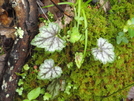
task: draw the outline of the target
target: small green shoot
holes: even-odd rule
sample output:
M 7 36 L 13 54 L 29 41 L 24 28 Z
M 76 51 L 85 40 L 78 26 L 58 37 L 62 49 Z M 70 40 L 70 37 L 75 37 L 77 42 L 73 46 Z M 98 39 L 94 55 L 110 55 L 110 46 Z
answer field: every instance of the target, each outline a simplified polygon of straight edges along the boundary
M 132 38 L 134 37 L 134 18 L 132 18 L 128 20 L 126 25 L 124 26 L 123 31 L 124 32 L 128 32 L 131 39 Z
M 29 68 L 28 64 L 26 64 L 23 66 L 24 70 L 27 70 L 25 71 L 29 70 L 30 66 Z
M 83 57 L 84 57 L 83 53 L 79 52 L 81 53 L 76 52 L 75 55 L 75 61 L 78 68 L 80 68 L 83 62 Z
M 49 100 L 51 100 L 49 99 L 53 96 L 51 94 L 47 93 L 45 93 L 43 97 L 43 99 L 44 101 Z
M 18 95 L 22 95 L 23 91 L 23 87 L 19 88 L 17 88 L 16 91 L 18 94 Z
M 126 44 L 129 42 L 127 38 L 124 36 L 126 34 L 123 32 L 119 32 L 117 37 L 116 38 L 117 44 L 120 44 L 122 42 Z

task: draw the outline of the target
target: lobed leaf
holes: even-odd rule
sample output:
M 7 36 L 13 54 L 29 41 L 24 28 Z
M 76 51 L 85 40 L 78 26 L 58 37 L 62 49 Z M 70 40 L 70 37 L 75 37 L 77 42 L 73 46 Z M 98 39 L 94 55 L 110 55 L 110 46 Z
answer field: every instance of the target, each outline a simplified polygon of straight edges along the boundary
M 51 79 L 50 80 L 58 77 L 61 76 L 62 70 L 59 66 L 54 66 L 54 60 L 52 59 L 46 59 L 42 65 L 41 63 L 41 66 L 39 68 L 40 70 L 38 74 L 38 78 L 43 80 L 47 79 Z
M 32 41 L 31 44 L 40 48 L 45 48 L 46 52 L 47 51 L 53 52 L 57 50 L 60 51 L 65 47 L 65 41 L 59 38 L 57 35 L 60 30 L 58 25 L 54 23 L 49 23 L 48 27 L 46 26 L 44 26 L 39 29 L 40 33 L 37 35 L 35 37 Z
M 95 59 L 100 61 L 104 64 L 106 64 L 108 62 L 112 62 L 113 61 L 115 56 L 114 52 L 114 48 L 112 44 L 108 43 L 106 39 L 100 38 L 97 40 L 97 43 L 98 47 L 96 48 L 92 48 L 92 53 Z

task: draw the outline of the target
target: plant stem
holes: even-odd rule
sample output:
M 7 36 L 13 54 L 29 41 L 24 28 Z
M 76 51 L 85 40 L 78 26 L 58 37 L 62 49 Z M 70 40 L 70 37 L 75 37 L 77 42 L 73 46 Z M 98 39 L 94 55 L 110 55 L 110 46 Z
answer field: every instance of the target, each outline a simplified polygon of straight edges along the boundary
M 80 13 L 81 7 L 81 1 L 83 0 L 78 0 L 78 20 L 77 27 L 79 30 L 79 26 L 80 20 L 79 22 L 80 16 L 81 11 Z
M 82 9 L 83 17 L 84 17 L 84 21 L 85 33 L 85 41 L 84 54 L 84 58 L 86 55 L 87 46 L 88 38 L 88 34 L 87 25 L 87 21 L 84 9 Z

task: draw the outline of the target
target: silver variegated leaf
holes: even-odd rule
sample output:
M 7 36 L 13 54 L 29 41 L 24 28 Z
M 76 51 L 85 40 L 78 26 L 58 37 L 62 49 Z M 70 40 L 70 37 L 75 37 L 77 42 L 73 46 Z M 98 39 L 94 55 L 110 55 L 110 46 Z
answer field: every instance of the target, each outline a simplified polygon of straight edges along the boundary
M 46 59 L 43 64 L 40 65 L 39 69 L 38 78 L 43 80 L 47 79 L 51 79 L 49 80 L 60 77 L 62 73 L 62 69 L 58 66 L 54 66 L 54 60 L 52 59 Z
M 47 51 L 53 52 L 57 50 L 57 51 L 61 51 L 65 46 L 65 41 L 58 37 L 58 34 L 60 30 L 59 26 L 55 23 L 49 23 L 49 24 L 48 26 L 44 26 L 39 29 L 40 33 L 37 35 L 35 37 L 32 41 L 31 44 L 40 48 L 45 48 L 46 52 Z

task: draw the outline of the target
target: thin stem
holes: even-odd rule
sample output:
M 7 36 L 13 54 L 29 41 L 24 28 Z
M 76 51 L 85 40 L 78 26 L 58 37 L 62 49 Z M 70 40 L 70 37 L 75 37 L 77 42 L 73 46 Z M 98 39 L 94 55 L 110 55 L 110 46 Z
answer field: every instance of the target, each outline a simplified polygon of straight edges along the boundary
M 77 18 L 78 22 L 77 25 L 77 29 L 79 29 L 79 25 L 80 21 L 79 18 L 80 20 L 80 15 L 81 11 L 80 13 L 81 9 L 81 1 L 83 0 L 78 0 L 78 20 Z
M 87 24 L 88 26 L 87 21 L 84 9 L 82 9 L 83 17 L 84 17 L 84 21 L 85 33 L 85 41 L 84 54 L 84 58 L 86 55 L 87 46 L 88 40 L 88 35 Z

